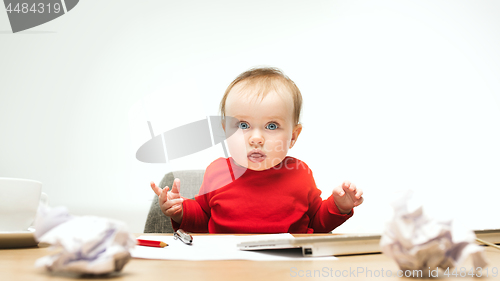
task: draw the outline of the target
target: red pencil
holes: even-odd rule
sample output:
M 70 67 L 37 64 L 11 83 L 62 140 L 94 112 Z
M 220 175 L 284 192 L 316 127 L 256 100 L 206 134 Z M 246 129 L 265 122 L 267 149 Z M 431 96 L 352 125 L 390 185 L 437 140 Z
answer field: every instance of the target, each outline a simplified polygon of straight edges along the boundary
M 141 246 L 158 247 L 164 247 L 169 245 L 161 241 L 146 240 L 138 239 L 137 240 L 137 245 Z

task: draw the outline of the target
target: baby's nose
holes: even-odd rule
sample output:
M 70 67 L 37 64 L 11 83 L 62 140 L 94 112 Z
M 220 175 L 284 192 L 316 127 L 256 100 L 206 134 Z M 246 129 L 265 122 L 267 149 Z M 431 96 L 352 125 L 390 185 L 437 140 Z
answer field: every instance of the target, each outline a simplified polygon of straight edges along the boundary
M 257 144 L 262 145 L 264 144 L 264 140 L 262 136 L 263 135 L 258 134 L 254 134 L 250 137 L 249 141 L 251 145 L 253 145 Z

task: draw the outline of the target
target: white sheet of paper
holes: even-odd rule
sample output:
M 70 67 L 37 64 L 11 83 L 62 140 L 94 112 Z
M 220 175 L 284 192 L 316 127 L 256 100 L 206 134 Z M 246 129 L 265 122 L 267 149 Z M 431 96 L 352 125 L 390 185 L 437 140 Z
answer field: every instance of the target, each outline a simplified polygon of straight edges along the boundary
M 133 258 L 179 260 L 203 261 L 204 260 L 242 260 L 265 261 L 302 260 L 336 260 L 337 258 L 333 256 L 327 257 L 303 257 L 301 249 L 263 250 L 265 251 L 248 251 L 240 250 L 235 246 L 241 242 L 260 239 L 265 240 L 283 238 L 293 238 L 292 234 L 284 234 L 256 235 L 241 236 L 221 235 L 194 236 L 192 245 L 187 245 L 179 240 L 175 240 L 173 236 L 140 236 L 139 239 L 162 241 L 168 244 L 168 246 L 161 248 L 140 246 L 136 246 L 131 252 Z

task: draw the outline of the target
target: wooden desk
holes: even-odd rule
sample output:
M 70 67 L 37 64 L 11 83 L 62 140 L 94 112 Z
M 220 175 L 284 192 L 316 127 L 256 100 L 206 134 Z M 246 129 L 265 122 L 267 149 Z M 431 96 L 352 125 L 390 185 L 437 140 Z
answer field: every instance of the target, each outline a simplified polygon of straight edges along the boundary
M 177 261 L 133 259 L 126 265 L 121 273 L 110 277 L 102 278 L 90 278 L 94 280 L 138 280 L 143 281 L 166 280 L 215 280 L 219 281 L 224 280 L 309 280 L 313 279 L 322 280 L 365 280 L 369 279 L 380 280 L 394 280 L 401 279 L 395 276 L 399 269 L 394 261 L 382 254 L 372 254 L 368 255 L 340 256 L 338 261 L 284 261 L 268 262 L 246 261 Z M 48 246 L 39 246 L 41 247 L 22 249 L 6 249 L 0 250 L 0 280 L 10 281 L 25 280 L 33 281 L 44 280 L 74 280 L 74 276 L 69 275 L 54 275 L 34 267 L 35 260 L 49 253 Z M 500 270 L 500 251 L 487 246 L 484 250 L 489 261 L 490 277 L 486 280 L 500 280 L 500 273 L 495 277 L 491 277 L 491 268 L 496 266 Z M 473 280 L 472 276 L 466 277 L 445 277 L 441 280 Z M 468 270 L 473 266 L 469 259 L 463 266 Z M 313 277 L 302 277 L 308 273 L 317 275 Z M 387 278 L 387 271 L 391 271 L 393 276 Z M 336 277 L 335 274 L 344 274 L 344 277 Z M 357 269 L 365 271 L 357 274 Z M 370 278 L 370 274 L 367 270 L 372 272 L 372 278 Z M 380 276 L 383 270 L 384 277 Z

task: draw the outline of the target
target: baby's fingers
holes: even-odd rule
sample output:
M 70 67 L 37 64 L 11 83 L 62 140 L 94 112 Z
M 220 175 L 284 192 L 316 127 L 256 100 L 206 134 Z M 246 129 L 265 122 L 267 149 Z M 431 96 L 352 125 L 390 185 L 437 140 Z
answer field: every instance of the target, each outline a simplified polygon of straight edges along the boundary
M 182 206 L 183 199 L 181 198 L 177 199 L 174 199 L 168 200 L 162 204 L 162 206 L 164 209 L 168 209 L 178 205 L 180 205 Z
M 339 197 L 341 197 L 345 195 L 345 191 L 341 188 L 338 189 L 334 191 Z
M 179 194 L 180 197 L 180 180 L 177 178 L 176 178 L 173 183 L 172 189 L 171 192 L 175 194 Z
M 160 205 L 168 201 L 168 191 L 169 189 L 167 185 L 166 187 L 161 190 L 161 194 L 159 195 L 159 199 Z
M 351 185 L 350 181 L 344 181 L 342 185 L 342 189 L 346 190 L 349 189 L 349 188 Z
M 182 210 L 182 203 L 183 199 L 181 198 L 182 199 L 177 199 L 169 200 L 163 204 L 161 209 L 164 210 L 164 214 L 168 216 L 172 216 L 176 214 L 181 210 Z
M 343 189 L 347 192 L 351 192 L 351 193 L 355 191 L 356 191 L 356 185 L 348 181 L 345 181 L 342 186 Z
M 156 185 L 154 182 L 150 182 L 150 185 L 152 189 L 155 193 L 155 194 L 159 196 L 161 194 L 162 190 L 157 186 Z
M 354 205 L 355 207 L 361 205 L 363 203 L 364 199 L 362 196 L 361 198 L 360 198 L 354 202 Z
M 362 195 L 363 193 L 361 189 L 358 189 L 354 183 L 349 183 L 347 180 L 345 183 L 344 181 L 343 187 L 344 191 L 348 193 L 350 196 L 356 198 L 354 199 L 359 199 Z M 347 185 L 345 184 L 348 183 Z
M 341 197 L 345 195 L 346 192 L 350 190 L 351 183 L 348 181 L 344 181 L 339 187 L 334 190 L 335 193 L 337 193 L 337 195 Z
M 358 199 L 362 198 L 363 192 L 361 189 L 357 189 L 355 196 L 356 199 Z
M 182 212 L 182 205 L 177 205 L 172 207 L 167 210 L 166 209 L 165 215 L 169 216 L 170 217 L 177 215 Z

